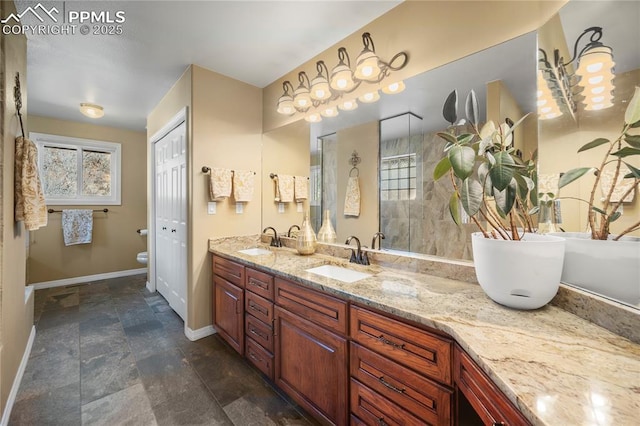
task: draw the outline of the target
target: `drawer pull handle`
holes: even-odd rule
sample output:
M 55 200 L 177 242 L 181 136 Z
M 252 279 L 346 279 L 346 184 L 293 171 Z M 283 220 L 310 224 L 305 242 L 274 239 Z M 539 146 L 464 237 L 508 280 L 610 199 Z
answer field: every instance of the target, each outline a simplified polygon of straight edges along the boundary
M 249 329 L 250 333 L 251 333 L 260 337 L 265 340 L 268 340 L 268 336 L 262 333 L 261 333 L 256 329 L 254 327 L 250 327 Z
M 249 284 L 250 284 L 265 290 L 268 288 L 268 285 L 264 285 L 262 282 L 252 278 L 249 279 Z
M 381 426 L 390 426 L 386 422 L 383 417 L 379 418 L 378 419 L 378 425 Z
M 496 422 L 498 421 L 494 422 L 491 424 L 494 426 L 506 426 L 506 423 L 502 422 Z
M 399 344 L 394 342 L 390 340 L 385 338 L 384 335 L 380 335 L 378 339 L 378 340 L 387 345 L 389 345 L 398 349 L 404 349 L 404 344 Z
M 255 356 L 254 353 L 250 352 L 249 354 L 250 358 L 254 360 L 256 362 L 261 363 L 262 361 L 262 359 Z
M 264 315 L 267 315 L 268 313 L 266 309 L 261 309 L 261 307 L 255 304 L 250 302 L 249 305 L 250 309 L 259 312 Z
M 398 393 L 402 393 L 401 394 L 405 392 L 405 389 L 401 389 L 396 387 L 384 379 L 384 376 L 383 376 L 378 379 L 381 384 L 390 389 Z

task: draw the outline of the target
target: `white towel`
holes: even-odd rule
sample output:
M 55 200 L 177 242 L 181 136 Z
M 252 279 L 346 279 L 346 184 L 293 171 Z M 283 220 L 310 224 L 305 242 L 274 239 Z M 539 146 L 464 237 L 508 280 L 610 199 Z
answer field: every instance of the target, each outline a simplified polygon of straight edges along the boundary
M 294 177 L 291 175 L 278 175 L 276 179 L 274 179 L 275 185 L 275 201 L 284 203 L 293 202 L 294 200 Z
M 360 213 L 360 198 L 359 181 L 357 176 L 353 176 L 348 179 L 346 194 L 345 198 L 344 213 L 345 216 L 353 216 L 358 217 Z
M 309 192 L 308 187 L 309 182 L 308 177 L 304 176 L 294 176 L 294 187 L 295 201 L 300 202 L 308 199 Z
M 234 198 L 236 202 L 247 202 L 251 201 L 254 190 L 255 179 L 255 175 L 253 171 L 236 170 L 233 174 L 233 190 Z
M 209 193 L 211 201 L 218 201 L 231 196 L 232 184 L 232 170 L 221 168 L 211 168 L 209 182 Z
M 37 146 L 30 140 L 21 136 L 16 138 L 15 151 L 14 195 L 15 199 L 15 221 L 24 221 L 25 228 L 30 231 L 34 230 L 47 225 L 47 216 L 46 205 L 38 172 L 37 159 Z
M 93 214 L 92 210 L 77 209 L 73 210 L 62 210 L 62 227 L 65 246 L 68 246 L 78 244 L 86 244 L 92 242 Z

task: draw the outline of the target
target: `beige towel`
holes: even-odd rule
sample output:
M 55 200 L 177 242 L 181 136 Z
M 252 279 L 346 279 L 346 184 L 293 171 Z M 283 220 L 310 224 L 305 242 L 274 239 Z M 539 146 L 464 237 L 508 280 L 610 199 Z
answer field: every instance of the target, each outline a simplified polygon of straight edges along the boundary
M 21 136 L 16 139 L 15 152 L 14 194 L 15 200 L 15 221 L 24 221 L 25 228 L 30 231 L 35 230 L 47 225 L 48 220 L 45 200 L 38 172 L 37 159 L 37 146 L 30 140 Z
M 248 202 L 252 200 L 252 196 L 254 191 L 255 179 L 255 175 L 253 171 L 236 170 L 233 174 L 233 190 L 234 198 L 236 202 Z
M 538 189 L 538 193 L 550 193 L 554 194 L 554 198 L 558 196 L 559 192 L 558 186 L 560 175 L 559 173 L 554 173 L 552 174 L 539 174 L 537 179 Z
M 275 201 L 284 203 L 293 202 L 294 200 L 294 177 L 290 175 L 280 175 L 274 179 L 275 185 Z
M 634 179 L 626 179 L 623 177 L 631 171 L 624 165 L 621 168 L 614 190 L 611 197 L 611 202 L 619 202 L 624 194 L 633 186 L 635 182 Z M 612 184 L 615 170 L 610 168 L 603 172 L 600 180 L 603 198 L 607 196 Z M 632 190 L 622 201 L 626 203 L 632 202 L 635 194 L 635 190 Z
M 92 243 L 93 210 L 75 209 L 73 210 L 62 210 L 62 226 L 64 242 L 65 246 Z
M 309 194 L 308 185 L 309 181 L 307 176 L 294 176 L 294 185 L 295 201 L 300 202 L 308 199 Z
M 232 170 L 220 168 L 211 168 L 209 183 L 209 193 L 211 201 L 218 201 L 231 196 L 232 184 Z
M 349 177 L 347 185 L 347 189 L 345 198 L 344 213 L 345 216 L 353 216 L 358 217 L 360 213 L 360 194 L 358 176 Z

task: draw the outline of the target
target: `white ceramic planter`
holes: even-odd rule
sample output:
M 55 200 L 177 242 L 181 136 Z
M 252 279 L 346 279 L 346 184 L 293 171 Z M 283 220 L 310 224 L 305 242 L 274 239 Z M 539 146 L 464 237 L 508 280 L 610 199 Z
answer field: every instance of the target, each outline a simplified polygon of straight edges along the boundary
M 640 238 L 634 237 L 622 237 L 620 241 L 591 240 L 589 233 L 557 233 L 553 235 L 561 236 L 566 239 L 564 266 L 562 276 L 562 282 L 591 291 L 622 302 L 636 306 L 640 306 Z
M 522 241 L 509 241 L 484 238 L 480 232 L 472 234 L 472 247 L 476 274 L 479 284 L 488 296 L 497 303 L 513 308 L 526 310 L 539 308 L 547 304 L 554 297 L 558 290 L 561 276 L 565 249 L 565 240 L 561 237 L 526 233 Z

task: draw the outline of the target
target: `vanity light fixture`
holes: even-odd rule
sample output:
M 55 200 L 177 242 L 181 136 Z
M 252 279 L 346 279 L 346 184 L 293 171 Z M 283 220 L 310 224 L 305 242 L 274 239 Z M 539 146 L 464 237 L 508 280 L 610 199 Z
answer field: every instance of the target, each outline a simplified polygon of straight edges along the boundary
M 95 119 L 100 118 L 104 116 L 104 110 L 102 106 L 96 104 L 88 103 L 81 103 L 79 109 L 82 114 L 90 118 L 94 118 Z
M 316 112 L 306 115 L 304 119 L 308 122 L 312 123 L 316 123 L 322 121 L 322 118 L 320 114 Z
M 338 48 L 338 64 L 329 72 L 325 62 L 321 60 L 316 63 L 317 76 L 310 81 L 306 73 L 302 70 L 298 74 L 298 87 L 294 90 L 293 85 L 288 81 L 283 82 L 283 93 L 280 97 L 277 104 L 277 112 L 284 115 L 292 115 L 297 112 L 306 113 L 311 107 L 321 114 L 309 114 L 304 118 L 308 121 L 315 122 L 320 121 L 320 115 L 331 117 L 337 115 L 338 111 L 333 105 L 330 113 L 326 107 L 328 104 L 336 105 L 335 101 L 357 89 L 363 82 L 372 83 L 380 83 L 394 71 L 404 68 L 408 61 L 408 53 L 400 52 L 394 55 L 389 62 L 382 61 L 376 53 L 374 44 L 370 34 L 366 32 L 362 34 L 363 49 L 356 59 L 355 70 L 351 69 L 351 60 L 345 47 Z M 383 93 L 392 94 L 401 92 L 406 87 L 402 81 L 398 81 L 383 87 Z M 380 96 L 377 90 L 366 93 L 360 97 L 361 102 L 375 102 Z M 354 99 L 338 103 L 338 108 L 346 111 L 354 109 L 358 106 Z

